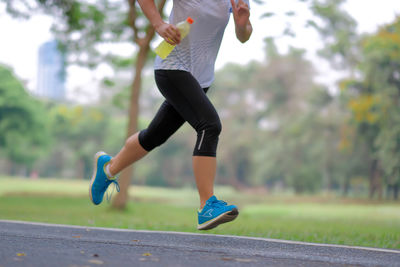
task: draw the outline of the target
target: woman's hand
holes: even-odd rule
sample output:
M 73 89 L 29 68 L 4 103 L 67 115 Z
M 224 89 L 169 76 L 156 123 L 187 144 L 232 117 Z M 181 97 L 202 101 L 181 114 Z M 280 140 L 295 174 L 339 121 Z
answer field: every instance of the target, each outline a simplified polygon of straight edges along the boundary
M 237 38 L 243 43 L 247 41 L 250 37 L 253 29 L 249 19 L 250 15 L 250 13 L 248 5 L 242 0 L 238 0 L 238 4 L 235 4 L 235 0 L 231 0 L 232 10 L 233 15 L 235 23 L 235 29 Z
M 180 43 L 181 39 L 181 36 L 179 30 L 174 25 L 163 22 L 162 23 L 156 26 L 155 29 L 158 34 L 168 43 L 172 45 L 176 45 Z
M 155 0 L 137 0 L 141 7 L 141 8 L 145 15 L 149 20 L 156 31 L 164 40 L 170 44 L 175 45 L 179 44 L 181 37 L 178 29 L 173 25 L 167 23 L 163 21 L 161 16 L 155 4 Z
M 247 4 L 242 0 L 238 0 L 238 2 L 236 5 L 234 0 L 231 0 L 232 9 L 234 20 L 236 25 L 240 27 L 245 27 L 248 23 L 250 15 L 249 8 Z

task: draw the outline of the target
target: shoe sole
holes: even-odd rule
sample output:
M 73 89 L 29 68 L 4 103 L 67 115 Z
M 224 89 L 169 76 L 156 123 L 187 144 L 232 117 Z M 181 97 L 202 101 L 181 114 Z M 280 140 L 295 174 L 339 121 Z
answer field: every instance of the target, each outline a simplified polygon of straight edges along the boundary
M 94 162 L 93 167 L 94 169 L 92 177 L 90 182 L 89 189 L 89 195 L 91 200 L 93 204 L 97 205 L 99 204 L 94 203 L 92 195 L 92 186 L 96 177 L 97 173 L 97 163 L 100 156 L 105 155 L 106 155 L 106 153 L 102 151 L 98 152 L 97 152 L 94 157 Z
M 235 220 L 239 213 L 237 208 L 232 209 L 234 210 L 228 211 L 209 221 L 200 225 L 198 225 L 197 229 L 200 230 L 209 230 L 214 228 L 221 224 L 229 222 Z

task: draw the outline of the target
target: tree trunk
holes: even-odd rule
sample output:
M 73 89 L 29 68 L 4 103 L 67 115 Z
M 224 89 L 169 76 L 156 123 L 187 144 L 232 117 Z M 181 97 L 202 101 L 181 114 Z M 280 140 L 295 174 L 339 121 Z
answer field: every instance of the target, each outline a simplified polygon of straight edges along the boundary
M 5 161 L 5 167 L 6 165 L 5 170 L 6 168 L 5 174 L 9 176 L 12 176 L 13 164 L 13 162 L 11 160 L 7 159 Z
M 375 183 L 375 176 L 377 165 L 377 160 L 372 160 L 369 176 L 369 198 L 372 199 L 375 194 L 376 188 L 374 181 Z
M 348 196 L 350 187 L 350 177 L 349 175 L 345 175 L 345 179 L 343 187 L 343 196 L 346 197 Z
M 135 74 L 133 82 L 131 86 L 131 92 L 129 114 L 129 119 L 127 133 L 127 138 L 137 132 L 137 125 L 139 113 L 139 100 L 141 84 L 142 78 L 141 80 L 142 71 L 146 62 L 150 48 L 150 43 L 155 34 L 155 29 L 150 25 L 148 26 L 145 37 L 141 38 L 138 38 L 136 23 L 136 8 L 134 0 L 129 0 L 130 9 L 129 14 L 130 23 L 131 27 L 134 32 L 134 42 L 138 45 L 139 49 L 135 66 Z M 120 210 L 125 209 L 128 198 L 128 190 L 133 172 L 133 167 L 131 164 L 121 172 L 119 180 L 120 188 L 120 193 L 116 195 L 115 199 L 112 203 L 112 207 Z M 159 12 L 162 13 L 166 0 L 160 0 L 158 7 Z
M 77 161 L 76 166 L 76 174 L 75 174 L 78 179 L 84 179 L 82 178 L 86 176 L 85 175 L 84 168 L 85 170 L 84 164 L 85 166 L 84 161 L 84 159 L 80 157 Z
M 236 164 L 236 162 L 233 156 L 236 153 L 232 153 L 229 155 L 231 155 L 228 159 L 227 169 L 229 176 L 229 183 L 235 190 L 239 191 L 243 190 L 244 186 L 240 181 L 237 175 Z
M 149 44 L 146 46 L 140 46 L 137 60 L 136 64 L 135 75 L 131 88 L 130 106 L 129 113 L 129 119 L 127 133 L 127 138 L 137 132 L 137 125 L 139 113 L 139 99 L 141 84 L 141 75 L 144 65 L 146 61 L 149 48 Z M 122 171 L 119 179 L 120 189 L 120 193 L 116 195 L 116 196 L 112 204 L 113 207 L 119 209 L 124 209 L 126 205 L 128 198 L 128 190 L 133 172 L 133 165 L 130 165 Z
M 382 198 L 382 191 L 383 187 L 382 176 L 383 175 L 381 170 L 380 165 L 378 160 L 373 160 L 372 165 L 371 163 L 370 180 L 370 191 L 369 198 L 371 199 L 374 197 L 375 193 L 378 193 L 378 199 L 381 200 Z

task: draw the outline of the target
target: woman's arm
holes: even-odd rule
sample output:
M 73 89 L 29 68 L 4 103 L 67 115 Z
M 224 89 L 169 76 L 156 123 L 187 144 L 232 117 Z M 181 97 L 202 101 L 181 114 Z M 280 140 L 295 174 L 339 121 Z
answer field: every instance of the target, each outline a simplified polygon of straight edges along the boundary
M 159 12 L 155 4 L 154 0 L 137 0 L 143 12 L 157 32 L 165 41 L 173 45 L 179 44 L 181 38 L 179 30 L 173 25 L 167 23 L 163 21 Z
M 247 4 L 242 0 L 238 0 L 238 2 L 236 5 L 234 0 L 231 0 L 232 10 L 234 18 L 235 24 L 235 30 L 238 41 L 239 40 L 243 43 L 245 43 L 250 37 L 252 33 L 252 26 L 249 19 L 250 15 L 249 8 Z

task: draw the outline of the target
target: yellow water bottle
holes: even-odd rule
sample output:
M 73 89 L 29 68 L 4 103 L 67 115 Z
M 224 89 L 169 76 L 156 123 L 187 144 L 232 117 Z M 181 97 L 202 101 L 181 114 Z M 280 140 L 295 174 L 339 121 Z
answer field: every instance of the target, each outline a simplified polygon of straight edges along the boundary
M 172 52 L 176 45 L 172 45 L 163 40 L 155 49 L 156 54 L 162 58 L 163 59 L 164 59 Z M 193 19 L 189 17 L 184 21 L 180 22 L 176 25 L 181 35 L 181 40 L 187 36 L 190 31 L 191 25 L 193 23 Z

